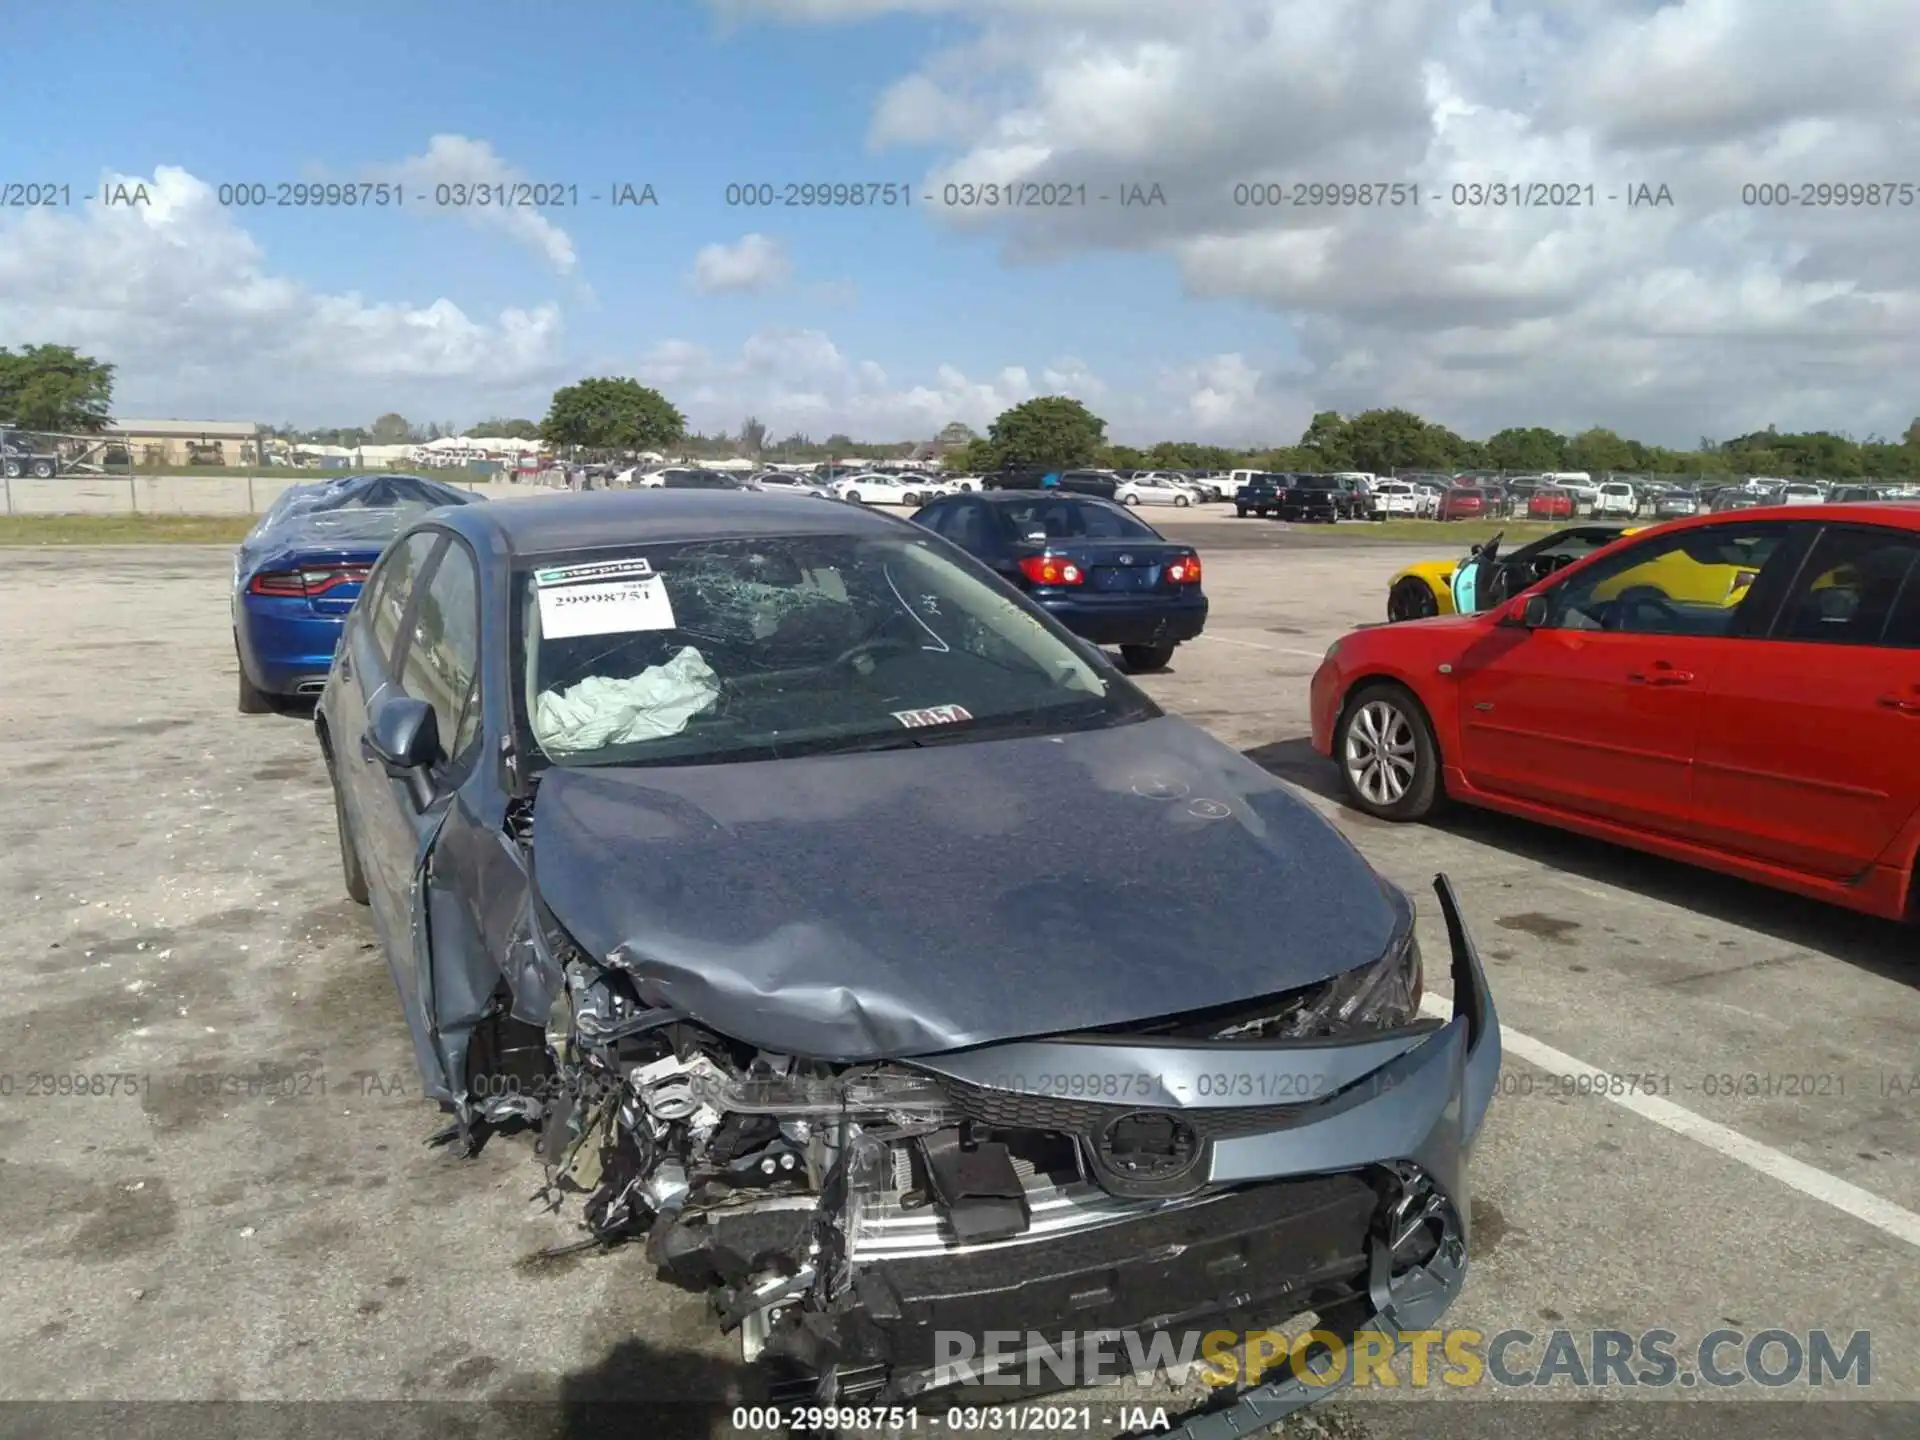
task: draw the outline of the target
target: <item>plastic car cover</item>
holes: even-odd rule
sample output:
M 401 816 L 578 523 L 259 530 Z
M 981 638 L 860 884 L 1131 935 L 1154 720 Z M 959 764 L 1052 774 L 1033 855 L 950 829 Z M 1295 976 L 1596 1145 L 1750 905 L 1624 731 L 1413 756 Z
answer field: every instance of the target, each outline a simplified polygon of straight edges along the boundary
M 432 508 L 478 501 L 479 496 L 443 482 L 411 475 L 356 475 L 334 480 L 296 485 L 282 494 L 241 543 L 236 559 L 237 572 L 244 577 L 271 556 L 305 548 L 383 546 L 411 521 Z

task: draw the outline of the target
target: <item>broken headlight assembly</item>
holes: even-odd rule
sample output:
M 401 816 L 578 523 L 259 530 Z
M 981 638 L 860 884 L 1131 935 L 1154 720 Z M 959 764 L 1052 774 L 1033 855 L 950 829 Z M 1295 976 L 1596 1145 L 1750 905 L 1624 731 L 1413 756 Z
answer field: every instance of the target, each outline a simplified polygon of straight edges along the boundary
M 1398 1030 L 1414 1022 L 1419 1016 L 1424 987 L 1423 961 L 1417 940 L 1410 926 L 1378 960 L 1323 982 L 1285 1022 L 1281 1032 L 1288 1038 L 1346 1037 L 1358 1032 Z
M 1417 1021 L 1424 989 L 1423 961 L 1410 924 L 1377 960 L 1295 992 L 1289 1009 L 1218 1030 L 1211 1038 L 1223 1040 L 1263 1038 L 1303 1040 L 1341 1038 L 1400 1029 Z

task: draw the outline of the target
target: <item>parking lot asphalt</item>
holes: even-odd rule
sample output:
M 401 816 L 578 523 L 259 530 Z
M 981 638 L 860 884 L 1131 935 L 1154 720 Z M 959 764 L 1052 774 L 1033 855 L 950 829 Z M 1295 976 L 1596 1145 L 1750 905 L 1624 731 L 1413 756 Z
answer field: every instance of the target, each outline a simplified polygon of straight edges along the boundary
M 472 1162 L 426 1145 L 442 1117 L 420 1097 L 398 1004 L 366 913 L 343 898 L 325 773 L 306 722 L 235 714 L 225 548 L 177 547 L 0 551 L 0 770 L 10 803 L 0 868 L 0 1400 L 705 1398 L 739 1381 L 734 1343 L 716 1336 L 700 1301 L 655 1284 L 638 1249 L 551 1261 L 536 1252 L 576 1237 L 572 1213 L 544 1214 L 526 1140 L 499 1138 Z M 1355 623 L 1382 619 L 1385 579 L 1410 551 L 1357 538 L 1291 541 L 1275 526 L 1171 522 L 1209 557 L 1210 627 L 1145 688 L 1289 782 L 1419 901 L 1425 954 L 1447 954 L 1429 885 L 1441 870 L 1457 883 L 1510 1037 L 1507 1070 L 1474 1160 L 1474 1268 L 1446 1323 L 1485 1330 L 1672 1330 L 1684 1348 L 1713 1329 L 1872 1332 L 1869 1398 L 1920 1402 L 1920 1229 L 1904 1230 L 1920 1176 L 1919 950 L 1912 932 L 1516 821 L 1460 812 L 1430 826 L 1392 827 L 1349 812 L 1308 741 L 1307 682 L 1328 643 Z M 1297 1424 L 1302 1433 L 1389 1437 L 1432 1432 L 1458 1405 L 1406 1407 L 1378 1389 Z M 1472 1434 L 1533 1435 L 1541 1411 L 1512 1404 L 1473 1406 Z M 1435 1400 L 1613 1398 L 1557 1382 L 1538 1391 L 1431 1388 Z M 1570 1078 L 1569 1065 L 1595 1067 L 1667 1102 L 1637 1108 Z M 1748 1384 L 1684 1396 L 1736 1402 L 1810 1393 Z M 1850 1432 L 1843 1405 L 1820 1415 L 1829 1434 Z M 1609 1435 L 1619 1404 L 1580 1422 Z

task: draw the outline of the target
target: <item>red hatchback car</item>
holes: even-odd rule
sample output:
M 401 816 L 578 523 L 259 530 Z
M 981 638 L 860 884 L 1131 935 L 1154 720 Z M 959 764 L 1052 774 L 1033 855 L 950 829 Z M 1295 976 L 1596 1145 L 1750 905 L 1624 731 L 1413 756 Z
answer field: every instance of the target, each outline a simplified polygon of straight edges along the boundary
M 1571 492 L 1560 488 L 1543 486 L 1532 494 L 1528 501 L 1527 516 L 1530 520 L 1548 520 L 1571 519 L 1575 516 L 1574 496 Z
M 1453 487 L 1443 493 L 1438 509 L 1437 518 L 1444 521 L 1464 519 L 1481 518 L 1489 513 L 1486 494 L 1483 490 L 1473 487 Z
M 1489 611 L 1360 629 L 1333 644 L 1311 683 L 1313 745 L 1337 762 L 1352 805 L 1384 820 L 1418 820 L 1446 799 L 1507 812 L 1889 918 L 1920 918 L 1920 506 L 1835 504 L 1822 507 L 1767 507 L 1674 521 L 1599 550 Z

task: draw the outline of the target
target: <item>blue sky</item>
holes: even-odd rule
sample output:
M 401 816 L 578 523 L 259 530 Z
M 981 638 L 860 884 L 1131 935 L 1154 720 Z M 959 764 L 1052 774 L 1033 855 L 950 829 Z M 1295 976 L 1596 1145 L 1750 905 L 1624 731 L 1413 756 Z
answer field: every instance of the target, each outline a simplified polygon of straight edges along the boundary
M 1103 380 L 1141 381 L 1155 360 L 1138 343 L 1144 326 L 1203 354 L 1284 332 L 1273 320 L 1182 298 L 1178 275 L 1156 256 L 1107 255 L 1040 264 L 1004 262 L 996 235 L 954 235 L 919 204 L 893 211 L 753 210 L 725 204 L 729 182 L 904 180 L 920 190 L 935 154 L 902 146 L 878 154 L 866 144 L 870 118 L 886 84 L 955 32 L 951 23 L 904 16 L 851 26 L 732 25 L 690 2 L 603 8 L 589 20 L 531 26 L 525 7 L 485 1 L 458 7 L 349 1 L 329 4 L 75 4 L 14 14 L 7 47 L 45 73 L 99 79 L 50 126 L 37 89 L 0 86 L 0 177 L 93 183 L 104 168 L 145 177 L 160 165 L 179 165 L 210 184 L 352 177 L 424 151 L 435 134 L 481 140 L 529 179 L 579 187 L 581 205 L 544 212 L 572 238 L 579 262 L 563 277 L 526 245 L 412 208 L 375 212 L 230 210 L 264 250 L 267 267 L 317 289 L 422 305 L 443 295 L 472 315 L 551 299 L 563 308 L 569 356 L 618 368 L 656 340 L 685 336 L 724 354 L 768 327 L 818 330 L 901 383 L 927 380 L 942 362 L 970 374 L 1098 356 Z M 794 281 L 776 293 L 701 295 L 686 279 L 697 250 L 759 231 L 786 245 Z M 616 181 L 655 187 L 658 207 L 616 209 L 584 198 Z
M 1920 276 L 1909 210 L 1759 212 L 1736 204 L 1743 180 L 1920 175 L 1920 32 L 1894 0 L 1833 0 L 1815 25 L 1788 7 L 1717 7 L 1700 0 L 1391 0 L 681 0 L 568 6 L 559 20 L 498 2 L 68 4 L 8 7 L 0 42 L 13 64 L 50 83 L 0 86 L 0 184 L 65 183 L 84 195 L 108 172 L 149 179 L 165 202 L 147 215 L 0 207 L 0 345 L 66 342 L 119 366 L 119 412 L 337 425 L 395 408 L 420 421 L 541 413 L 554 387 L 589 374 L 637 374 L 711 431 L 756 413 L 774 429 L 908 439 L 1045 392 L 1085 398 L 1124 440 L 1292 441 L 1315 411 L 1401 404 L 1475 436 L 1507 425 L 1606 426 L 1673 445 L 1765 427 L 1901 431 L 1912 417 L 1886 380 L 1920 363 Z M 1414 181 L 1430 199 L 1462 181 L 1622 182 L 1669 182 L 1686 202 L 1671 211 L 1312 208 L 1253 210 L 1229 200 L 1238 182 Z M 969 178 L 1077 185 L 1161 184 L 1163 209 L 1021 211 L 969 226 L 918 197 Z M 222 207 L 219 184 L 408 176 L 408 203 L 397 212 Z M 729 183 L 911 181 L 911 208 L 867 211 L 728 207 Z M 579 206 L 457 217 L 416 199 L 459 174 L 578 186 Z M 620 210 L 588 198 L 613 183 L 652 184 L 658 207 Z

